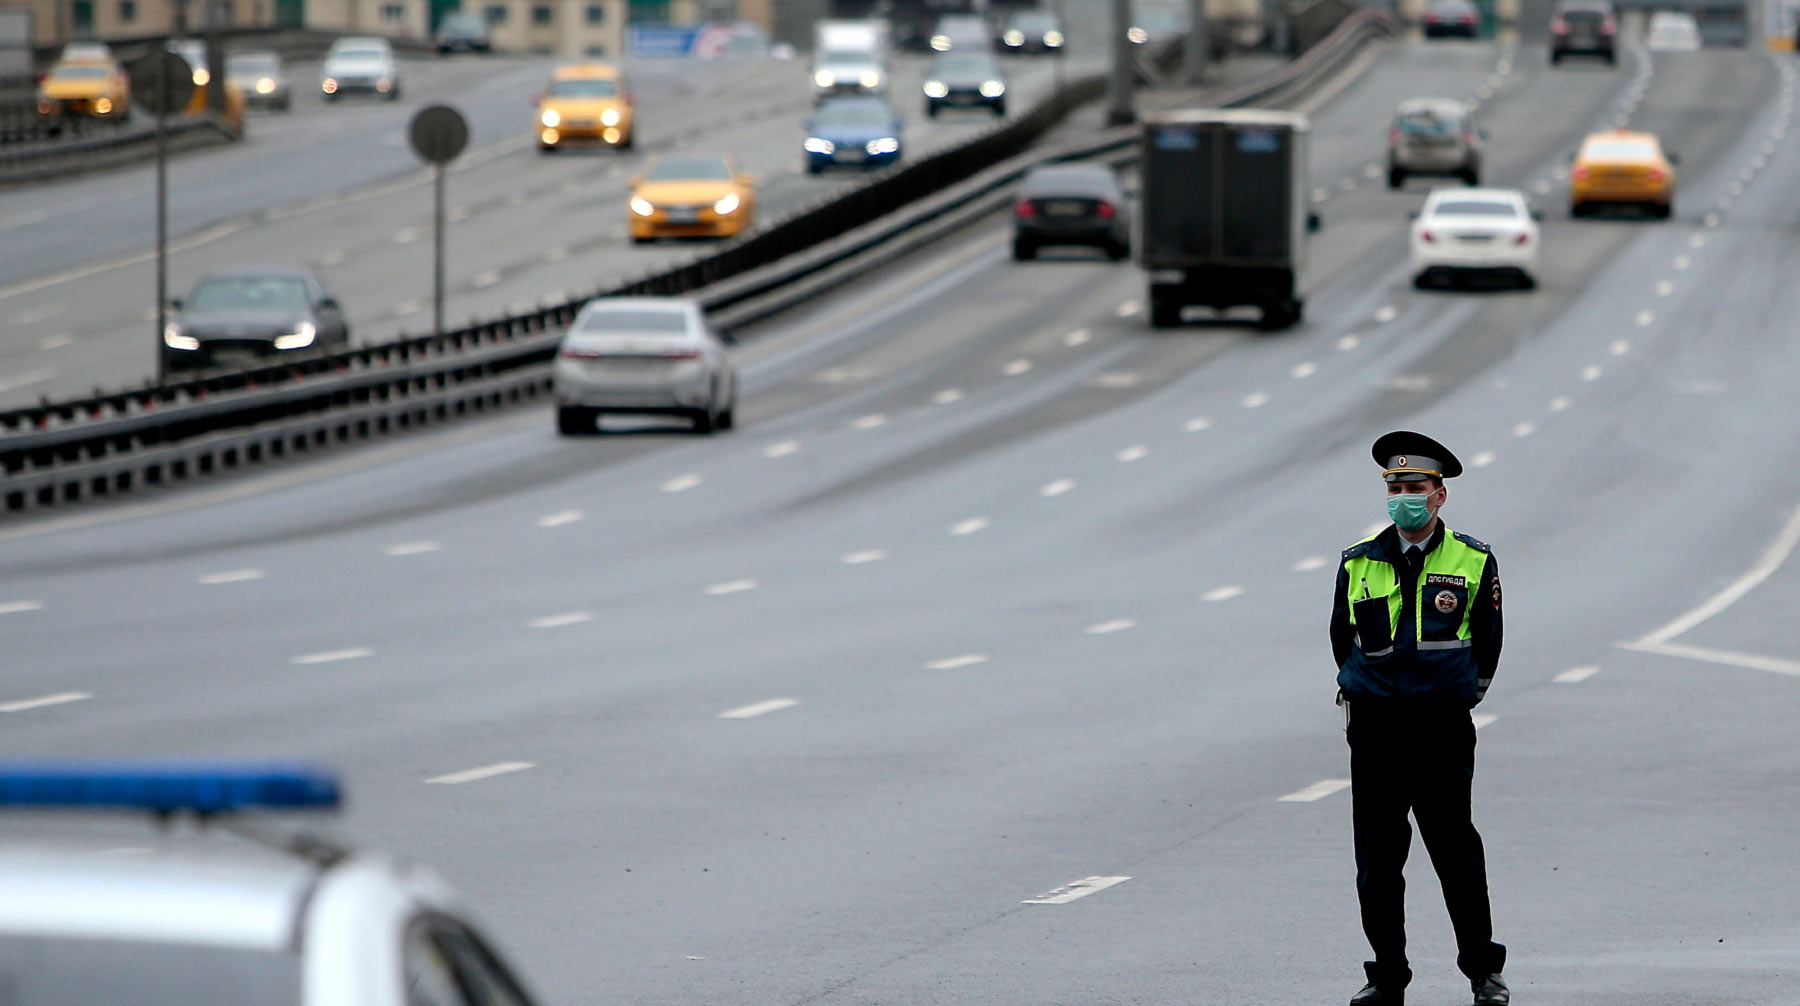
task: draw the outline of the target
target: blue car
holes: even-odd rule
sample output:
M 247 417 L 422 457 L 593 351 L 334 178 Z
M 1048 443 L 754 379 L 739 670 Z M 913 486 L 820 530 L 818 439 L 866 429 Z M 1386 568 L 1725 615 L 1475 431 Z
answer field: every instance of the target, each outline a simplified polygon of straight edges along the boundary
M 820 104 L 806 125 L 807 135 L 804 144 L 808 173 L 817 174 L 834 165 L 874 168 L 896 163 L 902 156 L 902 121 L 886 100 L 878 97 L 845 97 L 829 99 Z

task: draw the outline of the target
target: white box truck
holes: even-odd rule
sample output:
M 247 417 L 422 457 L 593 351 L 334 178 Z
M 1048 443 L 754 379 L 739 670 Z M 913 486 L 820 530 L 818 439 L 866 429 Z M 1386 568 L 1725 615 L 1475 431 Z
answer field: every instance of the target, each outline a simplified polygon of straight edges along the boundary
M 888 89 L 891 66 L 888 25 L 884 20 L 824 20 L 816 23 L 812 65 L 811 86 L 815 101 L 839 94 L 885 94 Z

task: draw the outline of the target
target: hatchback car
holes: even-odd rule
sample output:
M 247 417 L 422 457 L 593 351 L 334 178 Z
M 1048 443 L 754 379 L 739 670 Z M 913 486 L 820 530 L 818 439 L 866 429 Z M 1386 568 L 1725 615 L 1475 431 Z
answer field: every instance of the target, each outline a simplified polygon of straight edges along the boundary
M 458 10 L 447 14 L 440 24 L 435 37 L 436 50 L 442 55 L 457 51 L 484 53 L 491 51 L 491 42 L 487 24 L 479 15 Z
M 999 34 L 997 47 L 1000 51 L 1014 53 L 1028 53 L 1035 52 L 1055 55 L 1063 53 L 1066 39 L 1061 22 L 1052 11 L 1026 8 L 1016 11 L 1010 16 Z
M 401 94 L 401 82 L 398 64 L 388 39 L 379 37 L 349 37 L 336 40 L 326 55 L 321 72 L 321 91 L 325 100 L 333 101 L 350 94 L 371 94 L 396 102 Z
M 1575 156 L 1570 172 L 1570 214 L 1577 217 L 1589 215 L 1604 206 L 1641 208 L 1657 218 L 1668 218 L 1672 213 L 1676 184 L 1675 158 L 1664 151 L 1658 138 L 1653 134 L 1620 129 L 1588 135 Z
M 1475 39 L 1480 35 L 1480 13 L 1470 0 L 1431 0 L 1420 18 L 1425 38 L 1456 37 Z
M 756 207 L 754 180 L 728 155 L 672 155 L 658 159 L 645 174 L 629 179 L 628 228 L 633 242 L 641 243 L 660 237 L 733 237 L 752 226 Z
M 733 429 L 738 379 L 720 339 L 711 331 L 697 303 L 687 298 L 598 298 L 585 305 L 561 341 L 554 369 L 558 432 L 568 436 L 595 432 L 598 417 L 604 413 L 643 413 L 688 417 L 698 433 Z
M 198 280 L 186 299 L 171 302 L 177 314 L 164 325 L 161 350 L 167 370 L 226 365 L 248 365 L 273 356 L 349 345 L 349 328 L 343 310 L 313 273 L 295 269 L 234 269 L 209 272 Z
M 226 62 L 227 83 L 242 92 L 247 106 L 286 111 L 291 107 L 291 91 L 279 57 L 274 52 L 242 52 L 229 55 Z
M 1549 60 L 1553 66 L 1566 57 L 1576 55 L 1599 57 L 1610 65 L 1615 63 L 1618 28 L 1617 14 L 1609 0 L 1564 0 L 1553 12 L 1550 27 L 1551 41 Z
M 1651 51 L 1666 51 L 1671 52 L 1694 51 L 1702 47 L 1703 41 L 1698 25 L 1692 14 L 1680 11 L 1657 11 L 1651 15 L 1645 37 L 1645 47 Z
M 1433 190 L 1412 224 L 1410 248 L 1414 285 L 1421 288 L 1472 278 L 1496 278 L 1510 281 L 1525 289 L 1535 288 L 1537 280 L 1539 232 L 1535 216 L 1518 190 L 1450 187 Z
M 108 61 L 66 61 L 56 64 L 39 83 L 36 96 L 37 115 L 51 135 L 59 135 L 65 126 L 78 126 L 83 119 L 95 119 L 121 124 L 128 122 L 131 112 L 129 83 L 125 72 L 115 62 Z
M 1116 261 L 1130 256 L 1130 218 L 1127 200 L 1112 170 L 1104 165 L 1057 164 L 1035 167 L 1026 175 L 1014 205 L 1013 257 L 1017 260 L 1033 259 L 1042 247 L 1055 245 L 1096 247 Z
M 926 101 L 925 109 L 928 116 L 935 117 L 945 108 L 987 108 L 999 117 L 1005 117 L 1006 111 L 1007 80 L 1003 70 L 991 54 L 984 51 L 947 53 L 936 60 L 923 86 Z
M 806 124 L 806 138 L 803 144 L 808 173 L 819 174 L 831 166 L 881 167 L 897 163 L 903 154 L 902 136 L 904 125 L 896 111 L 884 99 L 873 97 L 846 97 L 830 99 L 821 104 Z
M 620 149 L 631 149 L 635 142 L 635 97 L 622 71 L 610 65 L 586 63 L 560 67 L 555 70 L 543 93 L 536 99 L 536 127 L 539 150 L 546 153 L 585 143 Z
M 947 14 L 940 17 L 929 39 L 931 49 L 940 53 L 956 50 L 980 50 L 988 47 L 991 36 L 987 23 L 980 15 Z
M 1473 111 L 1462 101 L 1444 98 L 1416 98 L 1401 102 L 1390 125 L 1387 147 L 1387 183 L 1389 188 L 1399 189 L 1410 175 L 1454 176 L 1469 185 L 1478 185 L 1481 171 L 1483 132 L 1476 123 Z

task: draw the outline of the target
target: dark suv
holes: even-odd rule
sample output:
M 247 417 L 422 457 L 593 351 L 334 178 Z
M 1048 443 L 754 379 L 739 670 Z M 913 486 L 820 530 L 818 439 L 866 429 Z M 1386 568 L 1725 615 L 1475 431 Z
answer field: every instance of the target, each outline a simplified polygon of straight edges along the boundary
M 1570 55 L 1585 55 L 1601 57 L 1609 66 L 1615 63 L 1618 19 L 1614 7 L 1606 0 L 1564 0 L 1554 9 L 1550 27 L 1551 40 L 1550 61 L 1553 65 Z

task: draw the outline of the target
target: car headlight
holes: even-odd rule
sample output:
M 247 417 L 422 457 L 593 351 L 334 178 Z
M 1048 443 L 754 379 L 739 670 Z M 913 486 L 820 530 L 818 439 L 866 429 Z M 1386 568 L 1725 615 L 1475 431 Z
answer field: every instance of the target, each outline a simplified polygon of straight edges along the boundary
M 1134 44 L 1144 44 L 1148 38 L 1148 34 L 1146 30 L 1137 26 L 1133 26 L 1128 29 L 1127 35 L 1128 40 Z
M 264 77 L 256 81 L 255 90 L 260 94 L 271 94 L 275 89 L 275 82 L 272 78 Z
M 941 52 L 948 51 L 951 47 L 951 39 L 945 35 L 940 34 L 933 36 L 930 40 L 930 45 L 933 50 Z
M 193 81 L 196 86 L 205 86 L 210 80 L 210 75 L 209 70 L 203 67 L 194 69 L 193 74 Z
M 95 101 L 94 108 L 95 112 L 102 115 L 109 114 L 113 109 L 113 105 L 110 99 L 106 98 L 100 98 Z
M 832 155 L 835 151 L 835 144 L 831 141 L 818 137 L 808 137 L 804 142 L 804 149 L 808 152 L 823 155 Z
M 872 70 L 867 70 L 862 72 L 859 78 L 859 82 L 863 88 L 869 89 L 873 89 L 879 86 L 881 82 L 881 77 L 878 71 Z
M 741 204 L 740 197 L 734 193 L 730 193 L 717 201 L 713 206 L 714 212 L 720 215 L 728 215 L 737 210 Z
M 1025 37 L 1023 32 L 1017 29 L 1013 29 L 1005 32 L 1003 36 L 1003 40 L 1006 45 L 1017 47 L 1024 45 Z
M 200 342 L 197 338 L 181 334 L 180 327 L 178 323 L 172 321 L 165 324 L 163 335 L 163 340 L 166 346 L 172 349 L 190 351 L 200 349 Z
M 832 72 L 825 70 L 819 70 L 814 75 L 813 80 L 815 85 L 821 88 L 829 88 L 834 86 L 836 82 L 836 77 Z
M 1002 96 L 1005 92 L 1006 86 L 1001 80 L 986 80 L 980 86 L 979 91 L 984 97 L 995 98 Z
M 303 321 L 297 325 L 291 333 L 277 336 L 272 343 L 276 350 L 287 350 L 303 348 L 312 344 L 316 335 L 316 326 L 309 321 Z
M 616 126 L 621 122 L 621 114 L 619 110 L 615 108 L 607 108 L 602 111 L 600 118 L 602 125 L 607 127 Z
M 649 200 L 635 196 L 629 200 L 629 208 L 634 214 L 644 217 L 652 217 L 655 212 L 655 207 Z
M 1064 41 L 1064 35 L 1059 31 L 1052 30 L 1044 32 L 1043 41 L 1047 47 L 1060 47 Z
M 942 98 L 948 96 L 948 87 L 944 82 L 935 80 L 929 80 L 924 85 L 924 92 L 928 97 L 935 98 Z
M 322 80 L 321 85 L 322 91 L 327 94 L 336 93 L 338 86 L 334 78 L 327 77 Z
M 868 142 L 865 147 L 866 152 L 871 155 L 879 155 L 897 152 L 900 146 L 898 138 L 892 137 L 876 138 Z
M 559 126 L 561 120 L 560 113 L 555 109 L 545 109 L 540 116 L 540 122 L 544 127 L 551 128 L 555 128 Z
M 389 77 L 383 76 L 377 80 L 376 84 L 377 90 L 385 92 L 391 89 L 392 85 L 392 81 Z

